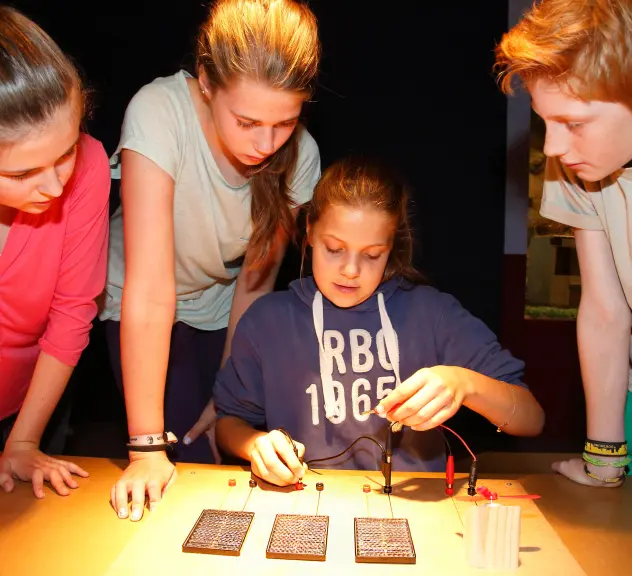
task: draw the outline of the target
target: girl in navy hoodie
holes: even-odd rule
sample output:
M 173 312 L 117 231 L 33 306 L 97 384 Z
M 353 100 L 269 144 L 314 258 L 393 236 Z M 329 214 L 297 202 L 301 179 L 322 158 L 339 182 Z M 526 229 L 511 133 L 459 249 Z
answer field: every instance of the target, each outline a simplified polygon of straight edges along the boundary
M 537 435 L 545 422 L 543 411 L 522 380 L 523 363 L 501 348 L 492 332 L 479 320 L 470 315 L 453 297 L 421 284 L 419 274 L 411 267 L 412 243 L 407 213 L 407 191 L 382 168 L 360 161 L 345 160 L 330 167 L 320 180 L 308 209 L 307 242 L 311 248 L 313 276 L 292 282 L 288 291 L 269 294 L 258 299 L 243 315 L 234 334 L 231 356 L 217 378 L 214 395 L 217 414 L 217 441 L 224 451 L 250 461 L 255 474 L 276 485 L 288 485 L 302 479 L 306 466 L 299 460 L 321 459 L 340 453 L 362 435 L 383 441 L 389 423 L 382 417 L 401 422 L 406 428 L 394 437 L 393 470 L 436 471 L 445 469 L 444 443 L 439 434 L 419 432 L 435 428 L 465 405 L 511 435 Z M 362 441 L 331 464 L 338 468 L 380 470 L 382 453 L 374 443 Z M 283 430 L 287 431 L 296 442 L 298 456 Z M 380 415 L 366 413 L 374 407 Z

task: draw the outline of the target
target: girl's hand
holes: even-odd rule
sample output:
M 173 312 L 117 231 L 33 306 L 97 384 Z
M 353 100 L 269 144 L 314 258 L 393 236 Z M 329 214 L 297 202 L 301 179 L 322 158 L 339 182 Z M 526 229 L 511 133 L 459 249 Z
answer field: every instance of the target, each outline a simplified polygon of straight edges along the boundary
M 214 461 L 218 465 L 221 461 L 221 457 L 216 442 L 215 427 L 217 419 L 217 414 L 215 408 L 214 401 L 210 400 L 198 420 L 190 430 L 186 434 L 183 439 L 183 444 L 188 445 L 196 441 L 201 434 L 205 434 L 208 438 L 211 451 L 213 455 Z
M 376 413 L 381 416 L 410 427 L 415 430 L 420 431 L 431 429 L 441 424 L 455 414 L 462 405 L 469 391 L 470 385 L 466 370 L 459 367 L 447 366 L 436 366 L 419 370 L 385 397 L 376 408 Z
M 169 460 L 164 451 L 156 452 L 130 452 L 130 463 L 117 483 L 111 488 L 110 503 L 120 519 L 129 517 L 133 521 L 138 521 L 143 517 L 146 493 L 148 497 L 150 512 L 155 507 L 171 484 L 175 481 L 177 474 L 175 467 Z M 131 495 L 131 514 L 129 514 L 129 501 Z
M 44 481 L 48 481 L 59 495 L 66 496 L 70 493 L 69 488 L 77 489 L 78 485 L 72 474 L 88 478 L 88 473 L 76 464 L 53 458 L 41 452 L 36 443 L 15 441 L 6 444 L 5 450 L 0 456 L 0 484 L 5 492 L 11 492 L 14 488 L 14 479 L 32 482 L 34 495 L 38 498 L 43 498 L 45 494 L 44 489 Z
M 253 448 L 250 454 L 251 466 L 253 473 L 268 482 L 280 486 L 285 486 L 293 484 L 299 481 L 303 478 L 307 468 L 299 459 L 304 455 L 305 449 L 304 445 L 295 441 L 298 452 L 298 458 L 295 453 L 292 445 L 284 434 L 276 429 L 267 434 L 259 436 L 255 439 Z
M 204 409 L 198 420 L 189 431 L 185 434 L 183 441 L 184 445 L 189 445 L 194 441 L 202 434 L 213 430 L 216 424 L 217 416 L 213 400 L 211 400 Z

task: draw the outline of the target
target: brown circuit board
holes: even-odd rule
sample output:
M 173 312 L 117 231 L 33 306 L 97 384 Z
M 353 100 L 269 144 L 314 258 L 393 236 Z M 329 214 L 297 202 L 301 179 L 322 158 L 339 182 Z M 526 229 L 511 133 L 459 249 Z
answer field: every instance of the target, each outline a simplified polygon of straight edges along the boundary
M 274 523 L 266 551 L 266 557 L 270 559 L 279 559 L 325 561 L 326 557 L 329 516 L 318 515 L 277 514 Z
M 182 551 L 185 552 L 239 556 L 244 542 L 254 516 L 254 512 L 229 511 L 208 509 L 202 512 L 182 546 Z
M 416 564 L 416 555 L 407 519 L 402 518 L 354 518 L 355 554 L 357 563 L 381 563 Z

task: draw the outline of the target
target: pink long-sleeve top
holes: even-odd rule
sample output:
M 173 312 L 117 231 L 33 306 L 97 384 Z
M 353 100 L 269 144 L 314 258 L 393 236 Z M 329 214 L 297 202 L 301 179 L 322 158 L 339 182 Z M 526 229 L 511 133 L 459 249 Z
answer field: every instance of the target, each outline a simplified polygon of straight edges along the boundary
M 18 412 L 25 398 L 39 353 L 43 351 L 67 365 L 75 366 L 88 342 L 90 329 L 98 308 L 94 299 L 102 292 L 105 283 L 108 236 L 108 209 L 110 178 L 108 158 L 101 143 L 86 134 L 81 134 L 74 171 L 62 194 L 45 213 L 37 215 L 18 212 L 12 225 L 0 258 L 0 420 Z

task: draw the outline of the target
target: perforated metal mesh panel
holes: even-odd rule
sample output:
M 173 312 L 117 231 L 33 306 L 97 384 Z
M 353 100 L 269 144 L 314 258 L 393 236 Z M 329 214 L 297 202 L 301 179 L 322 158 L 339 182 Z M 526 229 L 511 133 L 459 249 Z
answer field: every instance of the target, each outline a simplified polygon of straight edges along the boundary
M 324 561 L 326 557 L 328 526 L 329 516 L 319 516 L 284 514 L 277 514 L 270 537 L 266 553 L 266 558 Z
M 226 511 L 209 509 L 203 511 L 182 546 L 183 552 L 188 552 L 239 556 L 254 515 L 252 512 Z
M 375 518 L 355 518 L 355 548 L 356 562 L 367 563 L 383 563 L 416 564 L 416 555 L 407 519 Z

